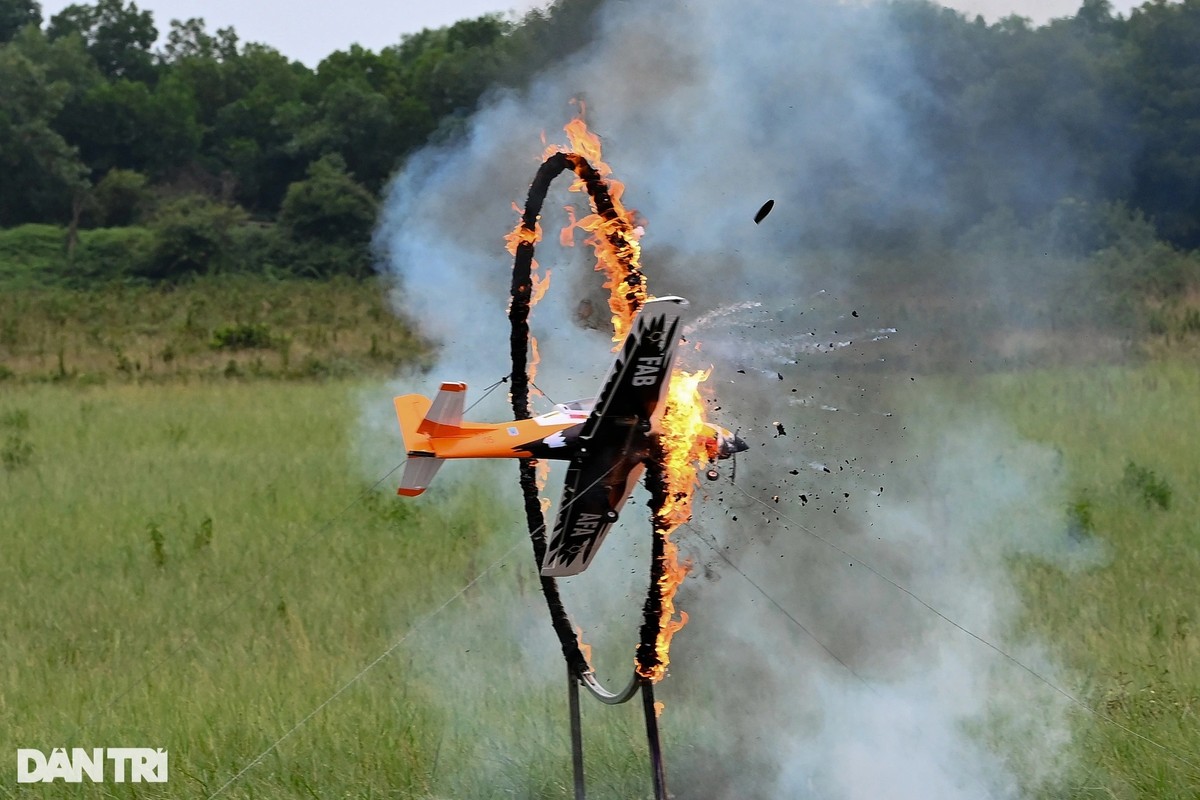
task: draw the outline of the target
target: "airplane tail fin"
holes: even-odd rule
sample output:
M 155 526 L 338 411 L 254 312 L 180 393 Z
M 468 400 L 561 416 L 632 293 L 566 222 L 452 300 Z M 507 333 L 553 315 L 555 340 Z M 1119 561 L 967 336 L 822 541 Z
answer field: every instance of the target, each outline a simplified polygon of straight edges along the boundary
M 466 384 L 459 382 L 442 384 L 438 393 L 432 401 L 420 395 L 412 394 L 394 398 L 394 404 L 408 456 L 398 493 L 405 496 L 416 496 L 426 490 L 445 460 L 435 456 L 430 437 L 444 435 L 458 427 L 462 423 Z

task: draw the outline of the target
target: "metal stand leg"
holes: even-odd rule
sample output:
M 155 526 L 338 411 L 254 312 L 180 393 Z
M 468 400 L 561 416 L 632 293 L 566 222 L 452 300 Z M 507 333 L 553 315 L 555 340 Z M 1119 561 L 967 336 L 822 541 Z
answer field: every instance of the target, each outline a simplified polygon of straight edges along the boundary
M 665 773 L 659 736 L 654 699 L 653 684 L 649 681 L 645 681 L 642 685 L 643 706 L 646 724 L 654 786 L 654 800 L 667 800 L 667 795 L 665 783 Z
M 582 737 L 579 692 L 579 682 L 568 664 L 568 687 L 569 709 L 574 780 L 574 800 L 585 800 L 585 784 Z

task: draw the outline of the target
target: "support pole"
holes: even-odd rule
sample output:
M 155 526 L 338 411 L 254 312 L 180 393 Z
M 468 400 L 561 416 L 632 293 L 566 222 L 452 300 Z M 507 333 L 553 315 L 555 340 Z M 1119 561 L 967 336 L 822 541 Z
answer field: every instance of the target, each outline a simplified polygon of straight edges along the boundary
M 568 691 L 574 783 L 574 800 L 585 800 L 585 784 L 582 733 L 581 724 L 579 682 L 569 664 L 567 668 L 568 678 Z
M 653 776 L 654 796 L 655 800 L 667 800 L 665 781 L 665 773 L 659 736 L 654 697 L 653 684 L 647 680 L 642 683 L 643 706 L 645 718 L 651 765 Z

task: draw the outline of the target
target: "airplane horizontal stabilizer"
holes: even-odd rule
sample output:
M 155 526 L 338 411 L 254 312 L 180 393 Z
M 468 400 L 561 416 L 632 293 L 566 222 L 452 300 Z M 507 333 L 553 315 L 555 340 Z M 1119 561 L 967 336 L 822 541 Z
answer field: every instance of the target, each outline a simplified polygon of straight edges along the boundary
M 424 492 L 429 485 L 444 462 L 445 461 L 434 456 L 408 456 L 398 493 L 405 496 L 416 496 Z
M 442 389 L 434 401 L 417 394 L 406 395 L 394 398 L 394 404 L 408 456 L 398 493 L 405 496 L 417 496 L 426 490 L 444 461 L 434 455 L 431 435 L 449 429 L 461 422 L 466 385 L 461 383 L 442 385 Z

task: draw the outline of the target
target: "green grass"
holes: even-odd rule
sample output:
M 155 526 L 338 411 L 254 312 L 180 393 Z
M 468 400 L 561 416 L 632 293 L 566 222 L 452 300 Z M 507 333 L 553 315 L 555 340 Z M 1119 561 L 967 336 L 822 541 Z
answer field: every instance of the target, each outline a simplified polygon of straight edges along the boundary
M 228 797 L 492 797 L 489 787 L 511 786 L 522 796 L 560 796 L 569 772 L 557 656 L 550 650 L 544 666 L 555 680 L 526 688 L 524 674 L 496 666 L 521 660 L 516 644 L 496 635 L 514 598 L 541 610 L 528 545 L 515 509 L 503 513 L 480 483 L 447 481 L 440 494 L 455 502 L 404 502 L 390 493 L 399 475 L 351 506 L 370 482 L 355 453 L 355 424 L 364 389 L 350 384 L 230 383 L 197 386 L 19 387 L 0 396 L 0 434 L 29 444 L 27 457 L 0 470 L 4 556 L 0 564 L 0 635 L 5 655 L 0 667 L 1 748 L 143 744 L 171 751 L 171 781 L 166 787 L 109 785 L 115 797 L 206 797 L 514 544 L 509 556 L 442 615 L 476 623 L 453 636 L 433 626 L 422 628 L 226 792 Z M 604 719 L 596 757 L 621 762 L 633 748 L 612 743 L 637 735 L 639 720 L 627 715 Z M 58 785 L 22 789 L 21 797 L 95 797 L 95 788 Z M 386 410 L 391 398 L 375 389 L 368 398 Z M 640 771 L 624 771 L 636 787 L 646 783 Z
M 1090 522 L 1083 534 L 1103 541 L 1108 556 L 1103 567 L 1068 574 L 1036 564 L 1022 564 L 1030 634 L 1055 643 L 1056 651 L 1088 685 L 1088 701 L 1122 725 L 1200 764 L 1197 716 L 1200 712 L 1200 611 L 1195 588 L 1200 585 L 1200 373 L 1190 361 L 1174 360 L 1133 368 L 1098 368 L 1033 372 L 990 378 L 983 388 L 995 407 L 1015 422 L 1024 436 L 1059 447 L 1071 475 L 1073 503 L 1086 507 Z M 1083 759 L 1101 768 L 1091 784 L 1100 787 L 1085 797 L 1194 798 L 1200 776 L 1160 750 L 1114 726 L 1081 719 Z M 1168 508 L 1155 502 L 1154 482 L 1172 489 Z M 1153 474 L 1150 489 L 1129 478 L 1131 473 Z
M 393 652 L 293 733 L 228 789 L 223 797 L 569 798 L 570 794 L 562 667 L 547 627 L 520 516 L 463 467 L 416 503 L 391 496 L 398 475 L 354 503 L 375 478 L 399 458 L 399 436 L 363 448 L 357 423 L 363 405 L 386 415 L 390 398 L 383 389 L 355 382 L 214 382 L 15 383 L 0 392 L 0 609 L 0 752 L 60 746 L 155 746 L 171 752 L 171 782 L 165 786 L 0 786 L 20 797 L 206 798 L 398 641 Z M 1069 573 L 1036 561 L 1014 562 L 1025 596 L 1024 635 L 1049 643 L 1091 703 L 1125 727 L 1200 762 L 1196 728 L 1200 675 L 1195 586 L 1200 586 L 1200 458 L 1200 374 L 1186 361 L 1131 367 L 1097 367 L 989 375 L 967 383 L 938 378 L 933 393 L 1010 419 L 1023 436 L 1061 449 L 1080 535 L 1104 542 L 1107 560 Z M 1194 798 L 1197 775 L 1134 735 L 1078 713 L 1075 746 L 1080 768 L 1046 797 Z M 649 789 L 639 708 L 609 709 L 585 702 L 590 783 L 595 797 L 646 797 Z M 682 763 L 706 752 L 705 709 L 695 697 L 668 703 L 665 745 Z M 413 627 L 498 559 L 500 563 L 424 627 Z M 514 608 L 529 616 L 530 640 L 512 640 Z M 1145 498 L 1162 484 L 1171 489 L 1167 508 Z

